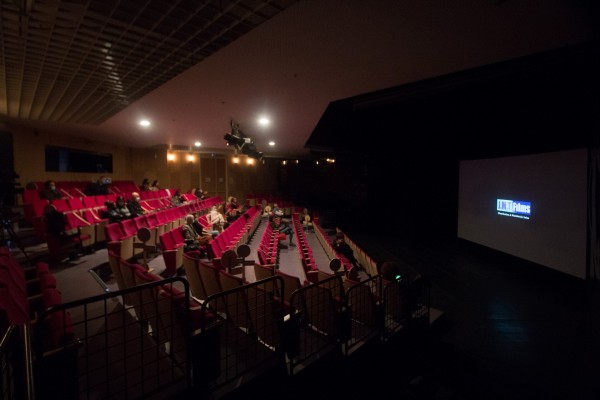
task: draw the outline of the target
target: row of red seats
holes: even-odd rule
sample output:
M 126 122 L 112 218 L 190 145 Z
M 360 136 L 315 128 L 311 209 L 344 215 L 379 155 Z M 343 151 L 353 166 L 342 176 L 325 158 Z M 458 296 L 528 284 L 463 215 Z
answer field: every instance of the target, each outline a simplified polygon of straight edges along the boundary
M 245 243 L 249 233 L 256 229 L 259 212 L 258 208 L 251 208 L 245 214 L 247 217 L 242 216 L 225 229 L 214 239 L 209 242 L 209 257 L 212 262 L 218 265 L 221 256 L 223 252 L 230 249 L 234 249 L 241 243 Z M 185 242 L 180 225 L 185 223 L 183 219 L 181 224 L 176 226 L 159 235 L 159 241 L 166 269 L 169 275 L 175 274 L 177 270 L 183 266 L 184 246 Z M 201 225 L 205 226 L 205 215 L 201 212 L 198 220 Z M 188 214 L 197 215 L 200 213 L 187 212 L 184 216 Z
M 113 193 L 106 195 L 64 197 L 60 199 L 48 200 L 39 198 L 30 199 L 23 204 L 24 216 L 27 221 L 32 222 L 34 218 L 42 216 L 45 208 L 48 204 L 53 204 L 61 212 L 78 211 L 82 209 L 101 209 L 105 207 L 105 202 L 108 201 L 116 202 L 118 196 L 123 196 L 126 201 L 131 198 L 131 192 L 125 192 L 121 194 Z M 152 193 L 154 194 L 145 198 L 140 194 L 140 202 L 144 210 L 151 211 L 172 207 L 172 206 L 168 189 L 158 191 L 149 191 L 140 193 Z
M 285 234 L 274 231 L 267 219 L 267 224 L 260 242 L 257 249 L 258 262 L 262 265 L 278 265 L 279 261 L 279 242 L 286 239 Z
M 166 232 L 169 232 L 185 223 L 185 216 L 188 214 L 201 214 L 207 212 L 212 206 L 221 203 L 219 196 L 204 200 L 200 200 L 180 206 L 170 208 L 147 214 L 130 219 L 105 225 L 105 231 L 107 242 L 107 248 L 111 249 L 121 256 L 120 257 L 127 260 L 140 255 L 149 248 L 156 249 L 159 245 L 164 251 L 165 247 L 161 240 L 161 236 Z M 149 238 L 146 242 L 142 242 L 138 236 L 138 231 L 143 228 L 147 228 L 150 234 Z
M 44 351 L 56 348 L 70 342 L 74 336 L 73 327 L 69 313 L 61 312 L 50 313 L 44 319 L 46 309 L 62 303 L 61 293 L 57 288 L 57 283 L 56 279 L 49 269 L 48 263 L 39 262 L 33 267 L 23 267 L 15 258 L 8 247 L 4 246 L 0 248 L 0 333 L 5 332 L 10 325 L 18 326 L 29 325 L 43 326 L 48 334 L 44 336 L 44 342 L 39 344 Z
M 352 250 L 355 257 L 358 261 L 365 269 L 368 274 L 372 276 L 378 275 L 379 272 L 376 261 L 370 256 L 366 252 L 365 250 L 361 248 L 358 244 L 351 239 L 348 235 L 344 234 L 345 240 Z M 343 233 L 338 227 L 337 231 Z
M 214 239 L 209 242 L 208 255 L 209 260 L 216 266 L 220 268 L 221 266 L 220 260 L 223 253 L 228 250 L 236 250 L 240 244 L 245 244 L 256 229 L 258 225 L 260 215 L 260 211 L 258 207 L 251 207 L 242 215 L 234 221 L 226 228 Z
M 52 262 L 57 262 L 67 254 L 70 247 L 76 247 L 82 250 L 96 247 L 97 245 L 106 242 L 105 227 L 109 221 L 100 217 L 106 206 L 98 206 L 99 202 L 111 199 L 111 195 L 106 196 L 91 196 L 83 198 L 84 202 L 78 198 L 53 200 L 49 202 L 43 199 L 44 205 L 53 204 L 59 212 L 63 212 L 66 220 L 66 231 L 70 236 L 72 243 L 65 243 L 64 238 L 56 238 L 47 235 L 46 223 L 43 213 L 33 219 L 34 229 L 39 240 L 47 242 Z M 147 208 L 148 214 L 124 224 L 130 224 L 135 223 L 137 229 L 144 227 L 155 227 L 176 218 L 173 214 L 192 213 L 207 209 L 221 201 L 219 197 L 204 200 L 197 200 L 181 206 L 174 206 L 169 202 L 169 207 L 158 209 Z M 152 238 L 154 245 L 158 244 L 158 234 L 154 234 Z M 161 219 L 158 224 L 151 215 L 156 213 L 156 220 Z
M 160 332 L 167 335 L 175 333 L 183 334 L 183 329 L 190 328 L 194 330 L 198 328 L 202 317 L 210 320 L 214 317 L 208 312 L 201 311 L 201 304 L 190 297 L 187 307 L 185 300 L 185 293 L 179 289 L 172 282 L 156 286 L 150 289 L 124 295 L 123 300 L 126 306 L 132 306 L 139 321 L 148 321 L 153 332 Z M 143 265 L 122 259 L 117 253 L 110 251 L 108 253 L 111 269 L 120 291 L 147 283 L 160 282 L 163 278 L 148 271 Z M 177 357 L 186 357 L 179 353 L 181 341 L 184 336 L 170 336 L 162 339 L 171 342 L 172 348 L 171 354 Z M 183 318 L 189 314 L 190 324 L 186 325 Z
M 353 267 L 350 261 L 343 255 L 336 252 L 333 247 L 333 240 L 323 229 L 315 220 L 313 225 L 316 236 L 320 242 L 323 248 L 327 254 L 330 260 L 339 259 L 341 264 L 342 270 L 348 278 L 348 272 Z
M 84 195 L 85 190 L 91 182 L 89 181 L 55 181 L 56 187 L 65 197 L 76 197 Z M 110 184 L 110 189 L 117 194 L 122 193 L 127 193 L 139 191 L 139 186 L 132 181 L 128 180 L 113 180 Z M 35 196 L 34 192 L 40 193 L 44 188 L 44 182 L 40 181 L 30 182 L 26 185 L 25 191 L 28 192 L 27 196 Z
M 305 272 L 314 271 L 318 270 L 318 269 L 312 250 L 309 245 L 306 236 L 306 232 L 304 231 L 302 222 L 300 221 L 299 214 L 295 213 L 292 216 L 292 223 L 297 243 L 297 248 L 302 264 L 303 268 Z

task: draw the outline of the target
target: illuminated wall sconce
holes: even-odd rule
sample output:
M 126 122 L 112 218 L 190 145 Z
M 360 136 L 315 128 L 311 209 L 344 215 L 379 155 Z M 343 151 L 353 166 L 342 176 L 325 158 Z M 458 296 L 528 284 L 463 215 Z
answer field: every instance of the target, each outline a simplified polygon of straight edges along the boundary
M 170 161 L 175 161 L 176 157 L 174 153 L 167 153 L 167 160 Z
M 235 156 L 237 157 L 233 157 L 232 160 L 233 164 L 239 164 L 240 160 L 239 161 L 239 157 Z
M 283 160 L 282 163 L 282 165 L 287 165 L 287 161 L 285 160 Z
M 194 154 L 188 154 L 187 157 L 187 161 L 189 162 L 193 162 L 195 161 L 195 157 Z
M 247 158 L 246 162 L 248 166 L 249 165 L 254 165 L 255 161 L 255 160 L 251 158 Z
M 335 163 L 335 159 L 332 159 L 328 158 L 327 157 L 326 162 L 331 163 Z

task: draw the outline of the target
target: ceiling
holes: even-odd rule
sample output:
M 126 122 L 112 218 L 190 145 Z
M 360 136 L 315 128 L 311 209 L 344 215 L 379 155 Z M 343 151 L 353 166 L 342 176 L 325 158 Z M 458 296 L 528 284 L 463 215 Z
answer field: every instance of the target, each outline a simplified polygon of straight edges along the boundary
M 598 5 L 592 0 L 464 0 L 450 4 L 433 0 L 236 0 L 95 0 L 89 1 L 25 0 L 0 0 L 0 117 L 6 126 L 17 124 L 49 132 L 66 133 L 93 140 L 133 147 L 171 146 L 178 149 L 192 149 L 194 141 L 200 141 L 204 152 L 229 152 L 223 137 L 229 130 L 233 119 L 266 157 L 302 157 L 310 154 L 307 142 L 328 107 L 332 102 L 598 38 Z M 259 127 L 256 120 L 264 114 L 272 120 L 268 127 Z M 152 122 L 145 129 L 137 123 L 143 117 Z

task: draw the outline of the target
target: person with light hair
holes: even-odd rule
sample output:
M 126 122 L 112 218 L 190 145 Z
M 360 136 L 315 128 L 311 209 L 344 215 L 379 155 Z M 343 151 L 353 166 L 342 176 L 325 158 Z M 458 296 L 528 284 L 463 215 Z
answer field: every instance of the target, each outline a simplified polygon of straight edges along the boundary
M 216 206 L 212 206 L 212 207 L 207 218 L 209 223 L 212 227 L 214 231 L 216 231 L 220 233 L 223 231 L 225 223 L 225 219 L 223 215 Z
M 201 232 L 198 232 L 194 226 L 195 218 L 193 214 L 187 214 L 185 220 L 186 224 L 182 226 L 182 231 L 184 239 L 184 252 L 187 252 L 197 250 L 201 250 Z

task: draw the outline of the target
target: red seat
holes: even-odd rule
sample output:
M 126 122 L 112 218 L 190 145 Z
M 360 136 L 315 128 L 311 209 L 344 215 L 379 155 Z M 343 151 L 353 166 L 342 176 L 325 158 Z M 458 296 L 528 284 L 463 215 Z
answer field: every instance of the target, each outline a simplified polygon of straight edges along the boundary
M 104 228 L 107 241 L 107 249 L 113 251 L 117 254 L 124 260 L 128 260 L 134 256 L 133 236 L 129 235 L 124 232 L 121 224 L 117 222 L 107 224 Z
M 129 236 L 136 236 L 138 231 L 138 229 L 133 219 L 126 219 L 121 221 L 120 222 L 121 226 L 124 233 Z
M 94 196 L 84 196 L 86 197 L 82 197 L 82 201 L 85 207 L 86 208 L 90 209 L 94 209 L 98 207 L 98 206 L 102 206 L 105 204 L 100 204 L 96 203 L 96 200 Z
M 115 223 L 110 223 L 105 226 L 105 228 L 107 240 L 112 241 L 118 241 L 129 236 L 130 235 L 126 235 L 122 228 L 122 226 L 117 222 L 113 222 Z
M 87 248 L 95 244 L 95 227 L 82 217 L 75 212 L 70 212 L 64 213 L 66 220 L 66 227 L 67 231 L 77 231 L 77 239 L 82 247 Z
M 50 203 L 49 200 L 43 199 L 38 200 L 32 203 L 33 209 L 33 216 L 35 217 L 39 217 L 43 216 L 45 207 Z
M 165 232 L 159 236 L 159 240 L 162 254 L 165 265 L 166 272 L 170 275 L 174 275 L 179 268 L 183 267 L 183 242 L 179 243 L 176 242 L 172 234 L 172 230 L 167 232 Z
M 32 203 L 36 201 L 41 199 L 40 196 L 39 191 L 36 189 L 25 189 L 22 195 L 23 199 L 23 203 Z
M 164 253 L 165 251 L 174 250 L 178 247 L 169 231 L 164 233 L 159 236 L 159 238 L 161 249 Z
M 183 246 L 185 243 L 185 241 L 181 227 L 173 228 L 170 232 L 174 242 L 179 246 L 179 245 Z
M 67 201 L 67 199 L 63 198 L 59 198 L 61 199 L 55 199 L 50 202 L 55 206 L 57 211 L 65 213 L 69 211 L 71 211 L 71 209 Z
M 67 202 L 70 209 L 74 211 L 80 211 L 87 207 L 85 207 L 80 197 L 72 197 L 67 199 Z

